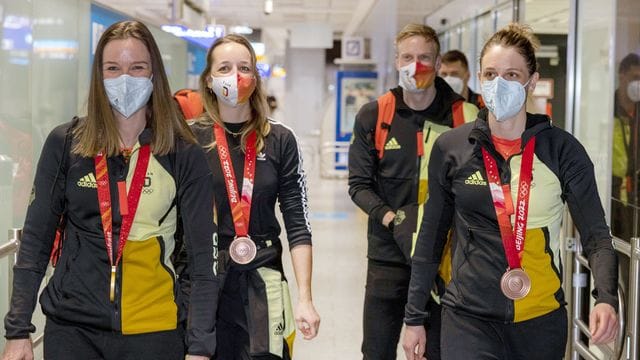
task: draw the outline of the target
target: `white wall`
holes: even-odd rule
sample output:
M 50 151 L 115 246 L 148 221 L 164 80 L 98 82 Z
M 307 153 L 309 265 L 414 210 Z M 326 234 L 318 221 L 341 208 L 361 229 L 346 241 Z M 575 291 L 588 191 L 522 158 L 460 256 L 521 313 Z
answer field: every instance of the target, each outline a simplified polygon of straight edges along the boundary
M 286 82 L 286 106 L 284 106 L 284 119 L 281 119 L 299 135 L 304 136 L 320 128 L 324 101 L 325 77 L 325 49 L 310 49 L 288 48 L 286 58 L 286 67 L 287 71 Z

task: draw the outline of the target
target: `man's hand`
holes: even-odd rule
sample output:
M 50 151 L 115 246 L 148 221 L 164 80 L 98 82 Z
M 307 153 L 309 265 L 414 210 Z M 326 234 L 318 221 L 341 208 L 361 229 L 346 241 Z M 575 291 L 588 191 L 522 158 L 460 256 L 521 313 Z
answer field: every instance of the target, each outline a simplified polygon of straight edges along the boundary
M 310 340 L 314 338 L 317 334 L 319 329 L 320 322 L 320 318 L 314 307 L 313 303 L 310 301 L 302 301 L 298 303 L 295 316 L 295 320 L 297 328 L 301 331 L 305 340 Z
M 614 340 L 617 335 L 619 326 L 618 317 L 614 309 L 611 305 L 604 303 L 599 303 L 592 309 L 589 319 L 589 328 L 591 335 L 591 344 L 605 344 Z
M 386 227 L 389 228 L 389 224 L 393 221 L 395 217 L 395 213 L 391 211 L 388 211 L 384 216 L 382 220 L 382 224 Z
M 407 325 L 405 328 L 405 331 L 402 344 L 405 354 L 407 360 L 422 360 L 426 358 L 424 356 L 426 348 L 426 331 L 424 326 L 411 326 Z
M 30 338 L 25 339 L 21 339 L 7 340 L 4 350 L 2 354 L 2 360 L 33 360 L 34 358 L 32 347 L 32 344 Z

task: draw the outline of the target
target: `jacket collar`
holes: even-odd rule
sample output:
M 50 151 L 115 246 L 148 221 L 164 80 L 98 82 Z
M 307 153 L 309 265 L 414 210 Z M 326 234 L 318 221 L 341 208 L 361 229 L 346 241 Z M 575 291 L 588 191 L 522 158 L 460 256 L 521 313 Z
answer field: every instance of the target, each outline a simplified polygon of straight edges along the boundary
M 478 113 L 478 117 L 475 122 L 472 130 L 469 135 L 469 140 L 473 142 L 478 142 L 488 149 L 496 151 L 491 140 L 491 132 L 488 123 L 488 109 L 484 108 Z M 553 127 L 551 118 L 544 114 L 536 114 L 526 113 L 527 118 L 526 121 L 525 130 L 521 137 L 522 148 L 534 136 L 543 131 Z

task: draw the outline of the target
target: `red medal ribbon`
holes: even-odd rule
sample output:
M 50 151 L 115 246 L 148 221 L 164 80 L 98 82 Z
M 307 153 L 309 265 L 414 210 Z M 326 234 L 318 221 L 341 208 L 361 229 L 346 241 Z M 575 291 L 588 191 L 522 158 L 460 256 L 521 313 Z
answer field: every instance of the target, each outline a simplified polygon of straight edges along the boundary
M 127 196 L 126 212 L 122 213 L 122 220 L 116 258 L 114 262 L 113 257 L 113 220 L 107 160 L 102 151 L 98 153 L 94 159 L 95 165 L 98 198 L 106 249 L 111 267 L 110 299 L 112 303 L 115 299 L 115 277 L 118 264 L 122 256 L 124 247 L 131 229 L 140 198 L 145 179 L 150 157 L 150 146 L 147 144 L 141 147 L 130 187 Z M 119 187 L 119 197 L 123 197 L 121 184 Z
M 253 188 L 255 172 L 256 154 L 256 141 L 257 137 L 254 130 L 248 135 L 245 154 L 244 173 L 241 198 L 239 195 L 235 174 L 224 129 L 219 124 L 214 124 L 214 135 L 218 150 L 218 155 L 220 162 L 227 192 L 229 204 L 231 210 L 236 236 L 244 237 L 248 235 L 248 231 Z
M 496 161 L 484 147 L 482 150 L 484 163 L 489 182 L 490 190 L 499 225 L 503 245 L 510 269 L 521 268 L 521 258 L 524 248 L 529 202 L 530 189 L 532 180 L 533 161 L 535 146 L 535 137 L 532 137 L 530 141 L 526 144 L 522 157 L 518 189 L 517 204 L 514 210 L 513 205 L 508 206 L 511 201 L 510 187 L 506 184 L 502 186 Z M 511 224 L 509 216 L 514 212 L 515 210 L 515 231 Z

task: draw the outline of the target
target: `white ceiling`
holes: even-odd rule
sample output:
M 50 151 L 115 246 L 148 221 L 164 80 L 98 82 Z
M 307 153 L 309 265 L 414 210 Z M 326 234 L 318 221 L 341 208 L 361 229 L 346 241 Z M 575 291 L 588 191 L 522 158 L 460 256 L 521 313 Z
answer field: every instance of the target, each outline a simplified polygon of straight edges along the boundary
M 174 0 L 97 0 L 97 2 L 136 18 L 142 19 L 155 25 L 160 25 L 172 22 L 182 23 L 197 28 L 209 24 L 221 24 L 226 26 L 247 25 L 256 28 L 274 27 L 289 28 L 291 24 L 308 23 L 321 23 L 330 25 L 336 35 L 340 35 L 354 18 L 356 8 L 361 9 L 369 9 L 378 1 L 391 1 L 389 0 L 273 0 L 273 12 L 268 15 L 264 13 L 264 0 L 175 0 L 179 2 L 191 3 L 204 10 L 207 15 L 203 17 L 186 7 L 182 14 L 173 12 L 177 15 L 172 20 L 172 6 Z M 398 24 L 404 24 L 410 22 L 422 23 L 425 16 L 452 0 L 397 0 L 398 6 Z
M 103 5 L 158 26 L 170 23 L 180 23 L 195 29 L 201 29 L 210 24 L 217 24 L 226 26 L 245 25 L 270 31 L 278 31 L 286 35 L 286 30 L 297 24 L 321 23 L 331 26 L 335 37 L 339 37 L 346 30 L 350 35 L 357 34 L 357 30 L 368 12 L 379 2 L 393 0 L 273 0 L 273 13 L 264 14 L 264 0 L 94 0 Z M 425 23 L 425 19 L 437 30 L 443 30 L 439 20 L 446 17 L 449 27 L 464 19 L 468 19 L 480 10 L 480 4 L 492 7 L 496 0 L 395 0 L 398 5 L 397 14 L 397 22 L 398 28 L 409 22 Z M 526 0 L 521 3 L 525 10 L 524 22 L 528 23 L 536 33 L 568 33 L 569 0 Z M 188 6 L 174 6 L 186 3 L 203 10 L 204 15 L 200 15 Z M 497 1 L 506 5 L 509 1 Z

